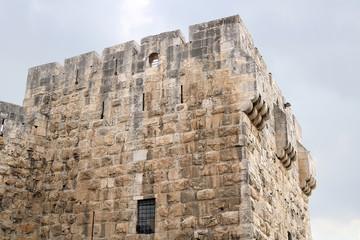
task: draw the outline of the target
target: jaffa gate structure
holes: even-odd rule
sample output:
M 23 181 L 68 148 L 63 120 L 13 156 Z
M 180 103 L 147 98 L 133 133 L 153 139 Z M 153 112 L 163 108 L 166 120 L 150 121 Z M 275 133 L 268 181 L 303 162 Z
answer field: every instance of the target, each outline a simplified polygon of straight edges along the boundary
M 314 162 L 303 144 L 301 128 L 253 42 L 239 15 L 189 26 L 189 41 L 177 30 L 143 38 L 140 45 L 133 41 L 105 48 L 100 56 L 95 51 L 66 59 L 63 65 L 52 63 L 29 68 L 25 95 L 22 106 L 0 101 L 0 240 L 24 240 L 47 239 L 63 240 L 100 239 L 154 239 L 158 240 L 183 239 L 210 239 L 273 240 L 312 239 L 308 206 L 309 197 L 316 185 Z

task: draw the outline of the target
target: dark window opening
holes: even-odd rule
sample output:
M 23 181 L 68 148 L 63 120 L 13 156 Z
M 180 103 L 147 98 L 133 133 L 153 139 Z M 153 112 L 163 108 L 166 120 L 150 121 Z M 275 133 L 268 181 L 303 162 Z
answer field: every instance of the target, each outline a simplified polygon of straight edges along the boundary
M 79 72 L 77 68 L 76 73 L 76 77 L 75 82 L 76 86 L 79 82 L 78 80 L 79 76 Z
M 115 70 L 114 75 L 117 75 L 117 70 L 118 60 L 116 58 L 115 63 Z
M 138 54 L 138 52 L 134 47 L 133 49 L 133 56 L 137 54 Z
M 104 119 L 104 113 L 105 101 L 104 103 L 103 101 L 102 106 L 101 119 Z
M 140 234 L 151 234 L 155 232 L 155 199 L 146 199 L 144 200 L 138 200 L 138 219 L 136 227 L 136 232 Z
M 183 103 L 183 85 L 181 85 L 181 103 Z
M 94 234 L 94 229 L 95 215 L 95 211 L 93 211 L 92 225 L 91 240 L 93 240 Z
M 288 233 L 288 240 L 292 240 L 292 236 L 290 232 L 286 232 Z
M 0 136 L 3 136 L 4 127 L 5 119 L 2 119 L 0 125 Z
M 145 111 L 145 93 L 143 93 L 142 104 L 142 111 Z
M 159 62 L 159 58 L 158 53 L 152 53 L 149 57 L 149 61 L 150 67 L 154 67 L 158 66 Z

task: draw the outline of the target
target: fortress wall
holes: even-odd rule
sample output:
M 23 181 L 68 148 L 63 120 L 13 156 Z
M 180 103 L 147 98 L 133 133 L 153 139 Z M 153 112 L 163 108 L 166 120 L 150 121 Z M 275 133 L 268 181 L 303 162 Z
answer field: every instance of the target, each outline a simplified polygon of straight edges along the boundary
M 25 108 L 22 107 L 17 105 L 4 102 L 0 102 L 0 137 L 13 138 L 21 137 L 21 133 L 22 133 L 24 127 L 23 126 L 25 122 Z
M 301 130 L 280 92 L 239 16 L 189 26 L 189 42 L 185 41 L 183 34 L 178 30 L 143 38 L 140 45 L 132 41 L 104 49 L 102 55 L 92 52 L 66 59 L 64 65 L 53 63 L 29 69 L 23 112 L 26 116 L 27 138 L 21 143 L 23 147 L 22 158 L 39 163 L 27 168 L 38 172 L 35 178 L 28 178 L 36 190 L 25 188 L 30 197 L 36 191 L 37 203 L 20 224 L 15 222 L 14 211 L 7 215 L 12 227 L 4 232 L 13 236 L 38 237 L 42 239 L 62 239 L 70 236 L 74 239 L 138 239 L 254 239 L 286 239 L 288 231 L 299 239 L 308 239 L 310 235 L 306 194 L 313 185 L 311 161 L 302 149 L 301 162 L 286 159 L 298 150 L 301 142 Z M 156 198 L 155 235 L 136 235 L 138 200 Z M 159 65 L 152 67 L 151 61 L 156 55 Z M 30 198 L 23 201 L 24 206 L 31 203 Z M 290 142 L 293 151 L 285 152 Z M 24 225 L 31 229 L 24 231 Z
M 223 35 L 233 32 L 220 22 L 207 31 L 212 33 L 216 28 L 221 29 L 198 42 L 185 43 L 179 31 L 170 32 L 144 38 L 140 47 L 131 42 L 103 50 L 102 63 L 94 63 L 91 53 L 65 60 L 64 79 L 59 81 L 61 87 L 54 87 L 55 98 L 51 103 L 49 122 L 47 149 L 47 170 L 44 183 L 47 187 L 44 194 L 43 211 L 43 224 L 38 233 L 45 238 L 56 238 L 70 233 L 76 239 L 91 237 L 92 217 L 95 211 L 94 235 L 98 237 L 125 236 L 135 236 L 137 199 L 155 197 L 157 205 L 156 234 L 158 238 L 184 238 L 196 235 L 217 236 L 248 236 L 252 235 L 250 223 L 245 221 L 239 230 L 238 207 L 247 196 L 241 192 L 242 185 L 246 183 L 246 174 L 242 170 L 242 148 L 239 144 L 241 106 L 239 102 L 241 95 L 238 89 L 240 71 L 250 82 L 253 75 L 245 57 L 240 55 L 239 50 L 229 53 L 229 46 L 235 46 L 238 38 L 233 35 L 234 43 L 229 39 L 222 43 Z M 159 65 L 151 69 L 148 56 L 152 53 L 159 53 Z M 95 73 L 80 69 L 80 65 L 101 68 Z M 234 70 L 230 68 L 236 59 L 240 59 L 242 66 Z M 74 73 L 78 67 L 78 84 L 73 84 L 77 77 Z M 239 23 L 230 23 L 235 31 Z M 181 102 L 181 86 L 183 86 L 183 102 Z M 248 210 L 243 213 L 250 214 Z
M 258 239 L 288 239 L 289 233 L 293 238 L 300 239 L 311 239 L 310 221 L 309 217 L 307 191 L 311 192 L 310 182 L 314 188 L 316 184 L 309 166 L 311 161 L 307 156 L 300 157 L 302 150 L 298 143 L 302 141 L 301 128 L 291 111 L 291 107 L 286 106 L 286 100 L 282 95 L 271 74 L 269 74 L 266 66 L 259 52 L 255 48 L 255 64 L 256 72 L 255 91 L 269 108 L 271 113 L 269 118 L 266 122 L 266 126 L 260 131 L 254 125 L 256 118 L 250 122 L 251 115 L 244 119 L 246 142 L 247 149 L 246 154 L 249 160 L 250 194 L 251 198 L 253 229 L 254 237 Z M 258 101 L 253 104 L 254 108 L 259 106 Z M 249 107 L 249 104 L 245 104 L 245 109 Z M 250 95 L 250 100 L 254 97 Z M 303 172 L 306 172 L 306 177 Z
M 30 237 L 37 237 L 36 229 L 38 229 L 40 224 L 39 220 L 33 217 L 42 213 L 41 209 L 43 184 L 42 179 L 44 168 L 42 155 L 45 149 L 40 145 L 44 142 L 37 136 L 37 129 L 28 124 L 25 117 L 26 113 L 26 108 L 12 104 L 0 102 L 0 122 L 4 123 L 2 129 L 2 136 L 0 136 L 0 194 L 1 208 L 0 215 L 1 239 L 13 239 L 18 234 L 25 234 Z
M 250 193 L 253 212 L 253 218 L 254 236 L 260 239 L 287 239 L 289 231 L 293 238 L 300 239 L 310 239 L 311 237 L 308 207 L 308 199 L 300 187 L 299 164 L 299 158 L 293 163 L 290 169 L 285 168 L 276 155 L 276 144 L 274 144 L 274 135 L 270 135 L 268 129 L 264 129 L 260 134 L 252 127 L 250 122 L 245 122 L 247 129 L 247 157 L 251 159 L 249 167 L 250 187 Z M 298 155 L 301 149 L 297 148 Z
M 266 122 L 266 126 L 260 131 L 255 127 L 253 123 L 256 119 L 249 121 L 249 118 L 245 118 L 247 149 L 246 155 L 249 160 L 250 193 L 251 199 L 253 228 L 254 236 L 258 239 L 288 239 L 289 233 L 293 238 L 300 239 L 310 239 L 311 235 L 307 193 L 302 189 L 308 189 L 308 185 L 305 184 L 304 177 L 299 172 L 309 172 L 309 168 L 300 166 L 299 158 L 298 157 L 301 150 L 298 146 L 298 142 L 302 142 L 301 129 L 291 111 L 291 108 L 285 106 L 286 100 L 282 95 L 271 74 L 269 74 L 260 54 L 256 50 L 255 61 L 256 75 L 255 88 L 255 92 L 259 94 L 271 111 L 270 118 Z M 285 153 L 285 149 L 289 143 L 296 156 L 290 159 L 289 154 Z M 249 107 L 249 104 L 245 104 L 245 109 Z M 307 178 L 309 182 L 313 178 Z M 250 100 L 254 96 L 249 96 Z M 254 108 L 257 105 L 253 103 Z M 308 161 L 307 158 L 303 162 Z

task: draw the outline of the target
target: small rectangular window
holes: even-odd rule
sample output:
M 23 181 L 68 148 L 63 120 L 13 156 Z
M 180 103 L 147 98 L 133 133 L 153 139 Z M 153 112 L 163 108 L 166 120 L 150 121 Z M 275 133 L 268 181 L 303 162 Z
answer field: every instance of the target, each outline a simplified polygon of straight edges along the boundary
M 183 103 L 183 85 L 181 85 L 181 103 Z
M 115 63 L 115 68 L 114 75 L 117 75 L 117 69 L 118 61 L 116 58 Z
M 286 232 L 288 233 L 288 240 L 292 240 L 292 236 L 290 232 Z
M 143 93 L 142 102 L 142 111 L 145 111 L 145 93 Z
M 79 82 L 79 71 L 80 70 L 76 69 L 76 73 L 75 84 L 77 85 Z
M 0 136 L 3 136 L 3 132 L 4 128 L 5 119 L 1 119 L 0 122 Z
M 136 232 L 139 234 L 151 234 L 155 232 L 155 199 L 146 199 L 144 200 L 138 200 L 138 219 L 136 227 Z
M 105 102 L 102 102 L 102 106 L 101 117 L 99 118 L 104 119 L 104 114 L 105 106 Z

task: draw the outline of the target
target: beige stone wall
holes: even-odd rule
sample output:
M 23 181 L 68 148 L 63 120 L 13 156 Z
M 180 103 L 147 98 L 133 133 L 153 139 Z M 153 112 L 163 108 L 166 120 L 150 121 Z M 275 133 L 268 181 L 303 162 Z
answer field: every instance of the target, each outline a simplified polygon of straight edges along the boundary
M 105 49 L 101 56 L 94 52 L 66 59 L 64 66 L 54 63 L 30 68 L 24 102 L 27 120 L 22 131 L 24 138 L 0 138 L 3 169 L 0 176 L 1 211 L 8 207 L 1 223 L 7 226 L 0 235 L 0 239 L 124 239 L 287 239 L 288 230 L 296 239 L 311 239 L 306 193 L 311 184 L 309 159 L 302 153 L 301 177 L 295 157 L 291 166 L 280 160 L 288 142 L 295 146 L 286 156 L 296 152 L 301 140 L 301 130 L 288 108 L 283 108 L 285 101 L 261 58 L 239 16 L 235 16 L 190 26 L 190 38 L 188 43 L 179 30 L 143 38 L 140 45 L 132 41 Z M 138 200 L 156 198 L 155 235 L 136 234 Z M 16 178 L 16 171 L 8 170 L 20 162 L 35 163 L 31 165 L 16 165 L 18 169 L 30 173 L 20 176 L 34 188 L 21 188 L 6 179 Z M 159 55 L 159 66 L 150 67 L 149 57 L 153 52 Z M 275 104 L 283 112 L 280 126 Z M 10 149 L 18 145 L 21 150 L 16 156 Z M 9 201 L 11 192 L 23 197 Z M 22 204 L 17 215 L 16 203 Z
M 40 226 L 39 220 L 36 216 L 42 215 L 42 201 L 44 160 L 43 156 L 45 152 L 45 148 L 43 147 L 44 139 L 40 134 L 44 130 L 40 126 L 25 124 L 25 108 L 8 103 L 0 102 L 0 118 L 4 119 L 3 134 L 0 138 L 0 224 L 1 228 L 0 239 L 26 239 L 19 236 L 28 236 L 28 239 L 33 239 L 38 237 L 38 230 Z M 34 122 L 38 125 L 38 120 Z

